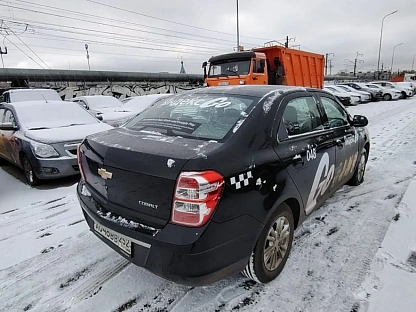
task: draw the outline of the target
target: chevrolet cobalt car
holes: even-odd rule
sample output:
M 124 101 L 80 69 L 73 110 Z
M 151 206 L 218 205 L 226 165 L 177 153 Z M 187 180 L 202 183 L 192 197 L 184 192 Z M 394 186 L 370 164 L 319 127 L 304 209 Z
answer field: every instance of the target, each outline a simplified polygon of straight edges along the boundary
M 351 117 L 334 96 L 322 90 L 279 86 L 235 86 L 198 89 L 175 95 L 149 107 L 122 127 L 87 137 L 78 149 L 78 159 L 82 177 L 77 189 L 80 205 L 90 229 L 104 242 L 131 262 L 167 279 L 188 285 L 206 285 L 241 271 L 256 282 L 267 283 L 276 278 L 284 267 L 290 253 L 295 229 L 334 192 L 345 184 L 358 185 L 362 183 L 370 148 L 366 117 L 360 116 Z

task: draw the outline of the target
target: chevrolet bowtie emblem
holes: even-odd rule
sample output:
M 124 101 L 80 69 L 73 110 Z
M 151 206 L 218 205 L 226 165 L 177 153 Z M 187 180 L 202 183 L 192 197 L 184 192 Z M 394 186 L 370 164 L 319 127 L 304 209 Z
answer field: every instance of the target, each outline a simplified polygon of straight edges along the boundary
M 112 175 L 113 175 L 112 173 L 107 171 L 106 169 L 100 168 L 98 169 L 98 173 L 102 178 L 106 180 L 108 179 L 112 179 Z

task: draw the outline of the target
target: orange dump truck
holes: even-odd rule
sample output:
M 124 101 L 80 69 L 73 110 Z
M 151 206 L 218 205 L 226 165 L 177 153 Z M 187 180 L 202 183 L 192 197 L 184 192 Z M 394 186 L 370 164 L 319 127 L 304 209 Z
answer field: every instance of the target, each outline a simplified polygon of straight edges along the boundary
M 216 86 L 253 84 L 268 85 L 279 85 L 300 86 L 318 88 L 323 88 L 324 78 L 324 56 L 319 54 L 277 46 L 271 46 L 269 47 L 257 48 L 250 51 L 243 51 L 230 53 L 211 57 L 208 62 L 203 63 L 205 82 L 207 87 Z

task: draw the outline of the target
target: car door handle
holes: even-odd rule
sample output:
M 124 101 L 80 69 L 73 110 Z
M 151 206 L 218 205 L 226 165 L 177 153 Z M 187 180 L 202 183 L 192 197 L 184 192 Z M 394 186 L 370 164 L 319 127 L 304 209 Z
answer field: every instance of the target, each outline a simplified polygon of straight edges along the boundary
M 342 140 L 338 139 L 336 141 L 336 145 L 341 148 L 344 147 L 344 142 Z
M 304 161 L 302 157 L 300 157 L 302 156 L 298 154 L 294 156 L 292 160 L 292 163 L 295 168 L 302 167 L 304 165 Z

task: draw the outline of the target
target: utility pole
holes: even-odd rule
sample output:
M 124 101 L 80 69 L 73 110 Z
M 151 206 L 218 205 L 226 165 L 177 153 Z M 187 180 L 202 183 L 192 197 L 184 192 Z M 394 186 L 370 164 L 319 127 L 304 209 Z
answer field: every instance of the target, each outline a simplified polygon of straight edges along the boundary
M 383 30 L 384 22 L 385 18 L 398 12 L 398 10 L 395 11 L 388 14 L 383 17 L 381 26 L 380 39 L 378 55 L 377 73 L 378 77 L 376 78 L 379 79 L 379 70 L 380 60 L 382 44 Z
M 355 78 L 356 74 L 357 62 L 363 63 L 365 61 L 359 60 L 358 59 L 359 56 L 363 56 L 363 54 L 359 54 L 358 50 L 357 53 L 354 63 L 354 70 L 353 74 Z
M 88 44 L 85 44 L 86 54 L 86 59 L 87 57 L 89 72 L 90 70 L 90 58 L 88 48 Z
M 289 42 L 293 40 L 294 42 L 296 41 L 296 37 L 290 38 L 289 37 L 289 36 L 286 37 L 285 48 L 289 48 Z
M 0 54 L 2 62 L 3 68 L 5 68 L 3 57 L 3 53 L 4 55 L 8 54 L 8 51 L 6 45 L 5 47 L 5 51 L 2 50 L 2 47 L 0 47 Z
M 416 53 L 413 57 L 412 68 L 412 70 L 413 72 L 414 68 Z
M 327 75 L 328 67 L 328 59 L 330 55 L 334 56 L 336 54 L 332 53 L 326 53 L 325 60 L 325 75 Z
M 240 51 L 240 47 L 239 32 L 239 0 L 236 0 L 237 8 L 237 49 L 238 53 Z
M 330 59 L 329 62 L 330 63 L 329 67 L 330 71 L 330 75 L 332 75 L 332 70 L 333 66 L 332 63 L 332 59 Z

